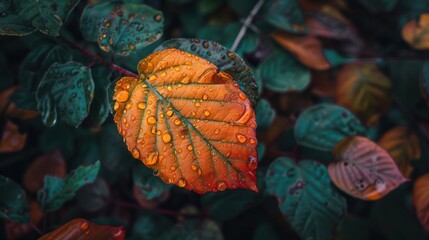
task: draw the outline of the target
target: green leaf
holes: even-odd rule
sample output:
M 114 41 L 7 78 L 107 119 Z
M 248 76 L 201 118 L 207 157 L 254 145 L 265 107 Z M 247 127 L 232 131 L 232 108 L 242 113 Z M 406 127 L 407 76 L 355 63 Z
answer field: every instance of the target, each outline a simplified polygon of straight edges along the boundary
M 30 221 L 29 215 L 30 207 L 28 201 L 27 201 L 25 192 L 17 183 L 10 179 L 4 176 L 0 175 L 0 218 L 14 220 L 12 221 L 17 221 L 22 223 L 26 223 Z
M 116 1 L 107 3 L 105 2 L 87 6 L 83 13 L 81 20 L 81 31 L 86 39 L 92 41 L 98 41 L 99 47 L 106 52 L 113 52 L 119 55 L 126 56 L 132 53 L 136 53 L 157 40 L 162 36 L 164 18 L 162 12 L 152 8 L 149 5 L 128 3 L 120 4 Z
M 41 204 L 41 208 L 46 212 L 50 212 L 54 211 L 58 209 L 66 202 L 72 199 L 75 195 L 77 190 L 86 185 L 94 182 L 99 171 L 100 167 L 100 162 L 98 161 L 91 165 L 85 166 L 81 166 L 76 169 L 69 174 L 67 176 L 65 179 L 59 178 L 52 176 L 45 176 L 43 189 L 39 190 L 37 194 L 37 198 Z
M 299 117 L 295 126 L 295 137 L 297 142 L 302 145 L 324 151 L 332 151 L 337 143 L 346 137 L 357 135 L 365 133 L 365 129 L 360 122 L 351 112 L 344 108 L 336 105 L 328 104 L 319 104 L 305 110 Z
M 90 69 L 76 62 L 69 62 L 65 64 L 54 63 L 45 74 L 40 83 L 36 93 L 37 101 L 37 107 L 42 114 L 42 118 L 45 125 L 52 126 L 56 123 L 58 118 L 73 126 L 78 127 L 83 120 L 88 114 L 90 104 L 92 100 L 94 92 L 94 83 L 91 74 Z
M 92 68 L 91 71 L 95 87 L 94 93 L 94 97 L 91 104 L 90 110 L 89 117 L 93 123 L 94 123 L 98 126 L 100 126 L 104 123 L 108 116 L 110 112 L 110 104 L 107 92 L 107 88 L 110 84 L 109 80 L 111 72 L 111 70 L 102 65 L 99 65 Z
M 66 0 L 62 1 L 48 0 L 39 0 L 35 1 L 23 0 L 14 0 L 14 6 L 17 10 L 18 16 L 27 21 L 31 23 L 33 27 L 46 34 L 53 36 L 59 36 L 59 31 L 61 27 L 70 13 L 80 0 Z
M 156 215 L 149 212 L 145 212 L 135 223 L 132 231 L 130 239 L 133 240 L 140 240 L 144 239 L 148 240 L 157 239 L 161 239 L 160 236 L 165 233 L 166 229 L 170 229 L 173 223 L 167 218 L 161 215 Z
M 344 56 L 340 54 L 335 50 L 328 49 L 324 49 L 323 52 L 324 55 L 330 64 L 332 68 L 340 66 L 349 62 L 353 61 L 353 58 Z
M 18 76 L 20 89 L 12 95 L 12 101 L 20 107 L 30 109 L 37 109 L 37 103 L 35 94 L 38 86 L 44 74 L 53 63 L 65 63 L 72 60 L 72 54 L 70 50 L 64 46 L 48 42 L 39 45 L 32 50 L 24 59 L 19 67 Z
M 205 15 L 210 13 L 214 11 L 220 7 L 222 5 L 223 1 L 221 0 L 215 0 L 217 1 L 209 0 L 199 0 L 198 3 L 198 12 L 199 12 Z
M 422 76 L 420 79 L 420 87 L 422 94 L 426 101 L 429 106 L 429 61 L 428 61 L 424 63 L 422 71 Z
M 305 21 L 304 16 L 298 4 L 298 0 L 271 0 L 266 3 L 265 8 L 263 12 L 265 16 L 265 20 L 270 24 L 277 28 L 290 32 L 295 33 L 304 33 L 308 31 Z
M 338 227 L 336 234 L 338 240 L 357 240 L 370 239 L 369 234 L 370 232 L 368 219 L 362 219 L 355 217 L 351 216 L 347 216 L 343 221 L 341 221 Z
M 400 0 L 359 0 L 356 2 L 358 2 L 365 7 L 365 8 L 374 13 L 379 12 L 387 12 L 391 11 L 395 8 L 399 1 Z
M 250 206 L 256 202 L 257 193 L 239 189 L 238 190 L 213 193 L 206 194 L 201 198 L 202 204 L 208 211 L 209 216 L 214 219 L 218 221 L 226 221 L 231 219 L 246 211 Z
M 263 131 L 267 130 L 271 125 L 276 115 L 276 114 L 275 110 L 268 101 L 264 99 L 260 99 L 256 105 L 255 109 L 257 128 L 258 130 Z
M 153 170 L 148 169 L 147 167 L 140 163 L 138 163 L 133 170 L 133 174 L 134 184 L 140 188 L 142 194 L 143 194 L 150 200 L 160 197 L 163 193 L 169 190 L 173 186 L 170 184 L 166 184 L 158 177 L 153 175 Z
M 0 35 L 19 36 L 23 36 L 31 33 L 37 30 L 30 24 L 32 23 L 27 21 L 21 17 L 16 15 L 11 6 L 10 0 L 0 0 Z
M 224 71 L 230 74 L 239 85 L 240 89 L 244 92 L 252 103 L 254 105 L 258 96 L 256 81 L 251 70 L 244 61 L 244 60 L 237 55 L 218 43 L 212 41 L 199 39 L 192 39 L 178 38 L 169 40 L 160 45 L 155 51 L 157 51 L 169 48 L 176 48 L 199 56 L 209 61 L 217 66 L 220 71 Z
M 220 228 L 217 223 L 211 220 L 207 219 L 203 220 L 195 219 L 186 219 L 186 220 L 177 224 L 162 236 L 161 239 L 177 240 L 190 239 L 218 240 L 222 240 L 224 239 Z
M 279 92 L 296 91 L 301 91 L 305 89 L 309 84 L 311 78 L 310 71 L 295 59 L 292 55 L 285 51 L 277 49 L 260 63 L 256 70 L 257 74 L 259 74 L 265 87 L 273 91 Z
M 308 239 L 321 240 L 330 239 L 332 233 L 341 217 L 346 213 L 346 200 L 340 195 L 332 184 L 325 166 L 313 161 L 307 160 L 303 160 L 296 164 L 291 158 L 282 157 L 276 159 L 270 166 L 267 172 L 266 178 L 267 192 L 277 197 L 279 204 L 280 210 L 285 216 L 287 220 L 303 239 Z

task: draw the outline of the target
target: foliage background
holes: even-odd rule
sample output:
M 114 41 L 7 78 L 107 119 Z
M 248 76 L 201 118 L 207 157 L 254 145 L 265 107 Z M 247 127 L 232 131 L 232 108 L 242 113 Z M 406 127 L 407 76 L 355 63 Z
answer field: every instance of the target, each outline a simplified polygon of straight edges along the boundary
M 340 192 L 347 202 L 347 214 L 334 229 L 332 239 L 429 239 L 428 234 L 419 221 L 412 201 L 413 185 L 417 178 L 429 172 L 428 152 L 429 110 L 425 95 L 429 91 L 423 87 L 429 82 L 429 75 L 424 75 L 423 66 L 429 59 L 429 49 L 419 49 L 405 41 L 402 33 L 404 25 L 429 10 L 429 2 L 422 0 L 317 0 L 311 1 L 267 0 L 256 15 L 236 51 L 254 70 L 260 91 L 260 98 L 256 106 L 259 162 L 258 175 L 259 193 L 241 190 L 210 193 L 202 196 L 163 183 L 128 153 L 113 123 L 106 100 L 109 83 L 118 79 L 121 75 L 71 47 L 70 42 L 100 56 L 107 61 L 134 72 L 138 61 L 148 55 L 165 40 L 181 37 L 209 39 L 231 47 L 244 21 L 257 2 L 256 0 L 138 0 L 126 2 L 143 3 L 161 11 L 165 19 L 162 38 L 140 51 L 126 56 L 104 53 L 96 43 L 85 40 L 80 29 L 80 18 L 86 5 L 93 1 L 79 1 L 59 31 L 60 37 L 52 37 L 37 31 L 22 37 L 0 36 L 0 85 L 1 127 L 5 135 L 8 121 L 12 121 L 19 129 L 9 141 L 2 141 L 2 147 L 12 145 L 11 149 L 0 152 L 0 174 L 13 180 L 25 189 L 27 198 L 34 202 L 38 198 L 36 192 L 42 188 L 44 175 L 63 177 L 73 169 L 100 161 L 100 170 L 95 182 L 80 188 L 70 201 L 64 201 L 58 210 L 44 212 L 33 227 L 25 226 L 4 219 L 0 238 L 15 236 L 24 239 L 34 239 L 58 227 L 69 220 L 80 217 L 99 224 L 125 227 L 127 239 L 299 239 L 298 235 L 283 215 L 276 198 L 268 194 L 265 178 L 268 167 L 279 156 L 289 157 L 296 160 L 311 159 L 327 164 L 333 161 L 332 151 L 323 151 L 297 143 L 294 131 L 296 120 L 304 110 L 319 103 L 335 103 L 345 106 L 366 126 L 364 135 L 376 142 L 389 130 L 397 126 L 406 126 L 416 139 L 420 154 L 407 158 L 405 165 L 413 168 L 408 181 L 381 199 L 373 202 L 360 200 Z M 37 110 L 34 84 L 40 80 L 51 64 L 68 58 L 90 67 L 95 85 L 95 98 L 89 116 L 76 128 L 60 118 L 51 128 L 45 126 L 40 115 L 32 117 L 35 113 L 11 108 Z M 353 87 L 361 81 L 381 83 L 379 72 L 391 82 L 391 88 L 381 93 L 366 86 Z M 7 195 L 7 189 L 2 194 L 1 210 L 20 203 Z M 344 72 L 344 67 L 360 63 L 357 73 Z M 378 71 L 362 72 L 366 64 L 376 64 Z M 321 22 L 328 28 L 310 26 L 308 19 Z M 359 94 L 375 98 L 365 105 Z M 20 87 L 12 96 L 4 91 L 16 86 Z M 43 56 L 40 46 L 44 46 L 53 55 Z M 345 78 L 354 79 L 356 74 L 360 76 L 344 87 Z M 9 144 L 15 140 L 23 144 Z M 303 42 L 311 45 L 300 46 Z M 33 165 L 40 161 L 38 168 Z M 372 91 L 377 93 L 364 95 Z

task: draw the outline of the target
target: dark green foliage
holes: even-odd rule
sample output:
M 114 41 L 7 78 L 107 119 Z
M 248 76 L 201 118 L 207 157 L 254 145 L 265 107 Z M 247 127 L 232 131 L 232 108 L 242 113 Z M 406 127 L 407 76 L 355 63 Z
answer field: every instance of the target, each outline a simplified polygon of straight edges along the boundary
M 52 126 L 60 119 L 73 126 L 78 127 L 86 116 L 88 115 L 89 107 L 92 101 L 94 93 L 94 83 L 89 68 L 86 67 L 76 62 L 67 62 L 69 63 L 62 64 L 54 63 L 47 71 L 42 79 L 36 92 L 37 102 L 37 107 L 42 114 L 42 118 L 45 125 Z
M 85 185 L 94 182 L 96 178 L 100 168 L 100 162 L 98 161 L 92 165 L 86 166 L 81 166 L 72 172 L 64 179 L 52 176 L 45 176 L 44 183 L 44 187 L 37 193 L 37 197 L 41 204 L 41 207 L 44 211 L 49 212 L 54 211 L 58 209 L 66 202 L 72 199 L 80 188 Z
M 269 0 L 266 5 L 266 9 L 264 13 L 266 21 L 270 24 L 277 28 L 287 31 L 295 33 L 305 33 L 307 30 L 307 26 L 305 25 L 304 16 L 298 4 L 298 0 Z
M 0 176 L 0 192 L 1 190 L 0 199 L 0 217 L 4 219 L 8 219 L 19 222 L 23 223 L 27 223 L 29 220 L 29 213 L 30 209 L 28 201 L 27 201 L 25 192 L 17 183 L 10 179 L 4 176 Z
M 142 194 L 146 196 L 150 200 L 160 197 L 163 193 L 169 190 L 173 185 L 166 184 L 160 179 L 154 175 L 152 171 L 140 163 L 136 165 L 133 170 L 133 178 L 135 186 L 138 186 Z

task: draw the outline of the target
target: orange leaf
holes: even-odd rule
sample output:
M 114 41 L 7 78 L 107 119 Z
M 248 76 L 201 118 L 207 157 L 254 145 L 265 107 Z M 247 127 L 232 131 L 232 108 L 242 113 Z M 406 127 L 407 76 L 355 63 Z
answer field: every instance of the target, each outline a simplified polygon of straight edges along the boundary
M 424 13 L 426 14 L 421 14 L 418 22 L 414 19 L 410 20 L 403 26 L 402 31 L 402 35 L 405 41 L 412 47 L 416 49 L 429 49 L 429 13 Z
M 316 37 L 311 35 L 299 36 L 291 34 L 287 32 L 278 30 L 271 34 L 274 40 L 281 46 L 289 51 L 297 57 L 301 63 L 310 68 L 317 70 L 326 70 L 330 68 L 330 63 L 326 59 L 322 51 L 322 47 L 320 41 Z
M 378 200 L 407 180 L 401 174 L 392 158 L 386 151 L 370 140 L 364 137 L 356 136 L 346 138 L 337 144 L 333 152 L 336 162 L 329 164 L 328 171 L 331 178 L 337 187 L 354 197 L 360 198 L 366 200 Z
M 429 174 L 425 174 L 417 179 L 414 185 L 413 195 L 412 197 L 413 203 L 416 209 L 417 215 L 421 223 L 427 232 L 429 232 L 429 210 L 428 212 L 429 206 Z
M 21 134 L 19 131 L 18 126 L 12 122 L 8 120 L 6 123 L 0 143 L 0 153 L 11 152 L 13 152 L 21 150 L 24 146 L 26 141 L 27 135 L 26 133 Z
M 404 126 L 400 126 L 392 129 L 385 133 L 378 142 L 380 146 L 384 148 L 393 158 L 402 174 L 407 177 L 411 175 L 413 168 L 410 163 L 411 160 L 419 159 L 421 155 L 420 143 L 418 138 L 408 127 Z
M 44 177 L 47 175 L 63 178 L 66 174 L 66 164 L 64 158 L 59 150 L 55 150 L 55 151 L 39 157 L 34 160 L 25 172 L 23 181 L 24 185 L 28 191 L 32 192 L 36 192 L 42 188 L 44 183 Z
M 38 116 L 39 112 L 27 109 L 20 108 L 18 107 L 12 102 L 9 99 L 12 95 L 17 89 L 17 87 L 11 87 L 7 89 L 0 93 L 0 110 L 1 112 L 5 111 L 7 117 L 16 118 L 23 120 L 27 120 Z M 6 110 L 3 108 L 7 107 L 7 109 Z
M 380 116 L 382 114 L 388 109 L 391 101 L 391 81 L 380 71 L 375 63 L 355 63 L 346 65 L 343 67 L 337 77 L 336 98 L 337 103 L 347 108 L 359 117 L 364 124 L 369 125 L 373 125 L 377 123 Z
M 222 191 L 228 188 L 245 188 L 257 191 L 255 170 L 257 166 L 256 138 L 255 130 L 256 126 L 255 115 L 249 100 L 228 73 L 220 72 L 215 65 L 197 56 L 172 48 L 153 53 L 139 63 L 138 68 L 140 79 L 125 77 L 119 80 L 115 88 L 114 100 L 116 113 L 114 119 L 133 157 L 140 160 L 157 174 L 165 183 L 172 183 L 201 194 L 213 191 Z
M 121 240 L 125 239 L 125 230 L 121 227 L 115 227 L 102 225 L 98 225 L 81 218 L 77 218 L 70 221 L 53 231 L 42 236 L 39 240 L 48 240 L 69 239 L 92 240 Z

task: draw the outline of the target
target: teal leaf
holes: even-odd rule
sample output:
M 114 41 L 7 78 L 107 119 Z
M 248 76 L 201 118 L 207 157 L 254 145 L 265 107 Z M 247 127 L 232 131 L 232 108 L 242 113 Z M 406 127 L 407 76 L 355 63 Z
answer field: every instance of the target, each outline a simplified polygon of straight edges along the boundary
M 10 0 L 0 0 L 0 35 L 18 36 L 22 36 L 30 34 L 36 30 L 31 24 L 32 23 L 27 21 L 21 17 L 15 14 L 10 5 Z
M 20 65 L 18 73 L 19 87 L 18 91 L 12 95 L 12 101 L 20 107 L 30 109 L 37 109 L 37 103 L 35 94 L 38 86 L 44 74 L 53 63 L 65 63 L 72 60 L 72 54 L 69 48 L 67 48 L 61 45 L 50 43 L 44 43 L 39 45 L 29 52 Z
M 337 67 L 350 62 L 353 61 L 353 58 L 351 57 L 344 56 L 340 54 L 335 50 L 329 49 L 324 49 L 323 52 L 324 55 L 330 64 L 332 68 Z
M 198 12 L 199 12 L 205 15 L 210 13 L 214 11 L 220 7 L 222 5 L 223 1 L 219 0 L 214 1 L 212 0 L 201 0 L 199 1 L 198 2 Z
M 140 163 L 134 167 L 133 172 L 133 176 L 134 184 L 140 188 L 141 193 L 147 197 L 147 199 L 151 200 L 160 197 L 165 192 L 169 190 L 172 186 L 171 184 L 167 184 L 162 181 L 159 177 L 153 175 L 153 170 L 148 169 L 147 167 Z
M 307 160 L 303 160 L 296 164 L 291 158 L 282 157 L 276 159 L 269 167 L 266 177 L 267 192 L 277 197 L 280 210 L 284 215 L 287 220 L 303 239 L 308 239 L 321 240 L 330 239 L 331 235 L 340 219 L 346 212 L 346 200 L 340 195 L 331 182 L 325 166 L 313 161 Z
M 295 126 L 295 137 L 298 144 L 324 151 L 332 151 L 337 143 L 348 136 L 361 135 L 365 135 L 365 129 L 360 122 L 351 112 L 344 108 L 336 105 L 328 104 L 319 104 L 305 110 L 299 117 Z
M 94 182 L 83 187 L 77 191 L 76 196 L 77 201 L 80 207 L 86 211 L 91 212 L 95 212 L 101 209 L 106 206 L 108 201 L 110 198 L 110 190 L 108 185 L 105 180 L 101 179 L 102 178 L 97 178 Z
M 94 97 L 91 104 L 89 115 L 89 117 L 95 125 L 100 126 L 104 123 L 108 116 L 110 112 L 110 104 L 107 92 L 107 88 L 110 84 L 109 79 L 111 74 L 111 70 L 106 67 L 102 65 L 98 65 L 91 68 L 91 71 L 95 87 L 94 93 Z
M 255 204 L 257 196 L 257 193 L 239 189 L 232 191 L 219 192 L 213 193 L 208 193 L 201 197 L 202 204 L 207 210 L 210 217 L 218 221 L 226 221 L 231 219 L 246 211 L 253 204 Z
M 162 36 L 163 30 L 164 18 L 163 13 L 144 4 L 137 4 L 129 3 L 119 4 L 115 1 L 107 3 L 105 2 L 87 6 L 81 18 L 81 30 L 86 39 L 93 41 L 98 41 L 99 47 L 106 52 L 113 52 L 119 55 L 126 56 L 132 53 L 136 53 L 157 40 Z M 93 29 L 95 25 L 98 29 Z M 96 37 L 93 33 L 97 33 Z
M 266 4 L 264 9 L 265 21 L 277 28 L 290 32 L 295 33 L 304 33 L 308 31 L 305 21 L 304 16 L 300 8 L 297 0 L 269 0 Z
M 65 122 L 73 126 L 78 127 L 83 120 L 88 114 L 90 104 L 94 94 L 94 83 L 92 79 L 90 69 L 76 62 L 69 62 L 65 64 L 54 63 L 45 74 L 40 83 L 36 93 L 37 102 L 37 106 L 42 115 L 42 119 L 45 125 L 52 126 L 56 123 L 58 118 L 60 118 Z
M 169 48 L 176 48 L 199 56 L 209 61 L 218 67 L 220 71 L 224 71 L 230 74 L 238 84 L 240 88 L 247 96 L 252 103 L 255 104 L 258 94 L 258 87 L 252 71 L 250 67 L 247 66 L 243 59 L 233 52 L 218 43 L 212 41 L 199 39 L 192 39 L 178 38 L 169 40 L 160 45 L 155 51 L 157 51 Z
M 43 33 L 53 36 L 59 36 L 59 32 L 61 27 L 64 23 L 70 13 L 80 0 L 66 0 L 62 1 L 48 0 L 14 0 L 14 6 L 17 10 L 17 15 L 26 21 L 31 22 L 32 26 Z
M 268 101 L 264 99 L 260 99 L 256 105 L 255 110 L 256 117 L 257 129 L 261 131 L 267 130 L 271 125 L 276 115 L 275 108 L 274 110 L 269 101 Z
M 156 215 L 149 212 L 145 212 L 135 223 L 132 229 L 130 240 L 137 240 L 148 239 L 146 240 L 155 239 L 163 239 L 159 237 L 168 229 L 172 227 L 172 222 L 167 218 L 161 215 Z
M 277 49 L 264 60 L 260 64 L 256 69 L 257 75 L 259 74 L 262 80 L 264 86 L 269 89 L 276 92 L 299 91 L 303 90 L 309 85 L 311 77 L 309 70 L 300 63 L 290 54 L 280 49 Z
M 227 2 L 230 8 L 241 17 L 245 17 L 249 15 L 251 11 L 256 4 L 258 0 L 227 0 Z
M 41 208 L 46 212 L 50 212 L 54 211 L 58 209 L 66 202 L 72 199 L 75 195 L 77 190 L 86 185 L 94 182 L 99 171 L 100 167 L 100 162 L 98 161 L 91 165 L 85 166 L 81 166 L 76 169 L 67 175 L 65 179 L 59 178 L 52 176 L 45 176 L 44 185 L 42 189 L 38 191 L 37 196 L 38 199 L 41 204 Z
M 17 183 L 10 179 L 4 176 L 0 175 L 0 218 L 7 219 L 20 222 L 22 223 L 26 223 L 30 221 L 29 215 L 30 207 L 28 201 L 27 201 L 25 192 Z
M 212 220 L 206 219 L 202 220 L 198 219 L 186 219 L 185 221 L 177 223 L 176 226 L 174 226 L 167 232 L 161 236 L 161 239 L 177 240 L 190 239 L 199 239 L 218 240 L 222 240 L 224 239 L 220 228 L 218 224 Z
M 428 104 L 429 104 L 429 61 L 428 61 L 424 63 L 422 71 L 422 76 L 420 79 L 420 88 L 423 96 Z

